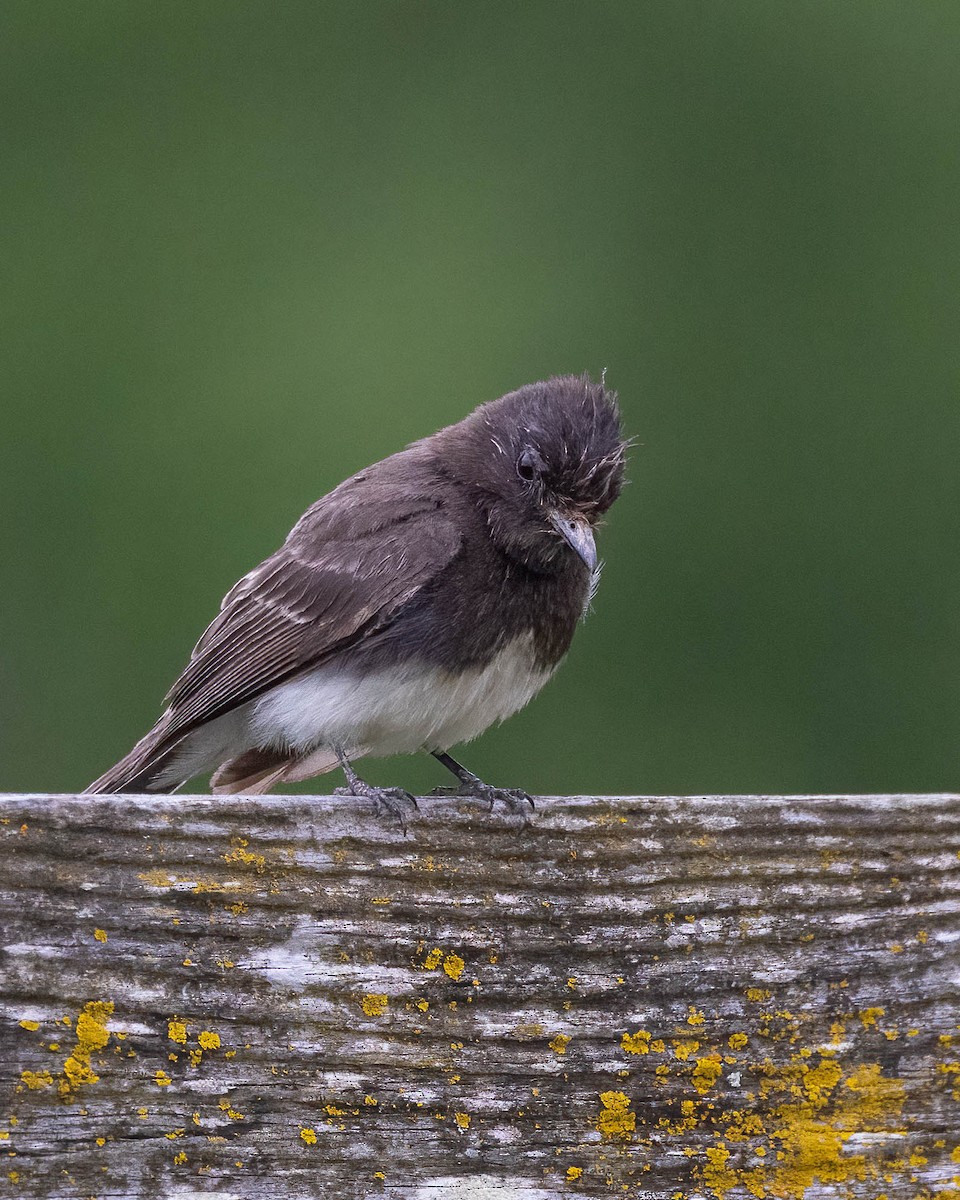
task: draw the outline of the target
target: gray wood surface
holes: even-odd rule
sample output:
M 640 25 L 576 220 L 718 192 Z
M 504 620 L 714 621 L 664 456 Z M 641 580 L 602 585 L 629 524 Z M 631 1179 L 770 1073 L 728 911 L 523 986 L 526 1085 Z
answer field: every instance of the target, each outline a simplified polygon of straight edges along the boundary
M 425 799 L 407 834 L 359 804 L 332 797 L 163 797 L 8 796 L 0 799 L 0 1197 L 283 1197 L 523 1200 L 587 1197 L 835 1197 L 960 1200 L 960 810 L 956 795 L 842 797 L 542 798 L 530 823 L 462 801 Z

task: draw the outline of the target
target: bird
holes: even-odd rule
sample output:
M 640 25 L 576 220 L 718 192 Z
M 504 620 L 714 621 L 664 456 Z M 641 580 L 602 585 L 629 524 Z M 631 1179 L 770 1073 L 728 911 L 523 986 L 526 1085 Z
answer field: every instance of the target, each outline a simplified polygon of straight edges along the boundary
M 591 602 L 600 576 L 594 530 L 622 490 L 626 453 L 617 394 L 585 374 L 551 377 L 485 403 L 459 421 L 354 474 L 307 509 L 279 549 L 233 585 L 165 698 L 166 707 L 154 726 L 123 758 L 87 787 L 86 793 L 170 793 L 209 771 L 213 794 L 258 794 L 341 767 L 347 784 L 334 793 L 364 798 L 400 816 L 414 799 L 406 789 L 369 785 L 353 769 L 356 759 L 428 751 L 457 778 L 454 791 L 513 807 L 532 801 L 523 789 L 489 786 L 448 753 L 524 707 L 554 674 Z

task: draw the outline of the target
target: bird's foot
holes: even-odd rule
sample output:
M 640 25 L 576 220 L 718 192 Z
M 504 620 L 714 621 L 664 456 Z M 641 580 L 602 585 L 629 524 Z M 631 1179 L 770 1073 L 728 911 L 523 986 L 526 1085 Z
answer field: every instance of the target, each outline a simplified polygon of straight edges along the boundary
M 407 816 L 412 812 L 418 810 L 417 800 L 412 794 L 398 787 L 377 787 L 355 777 L 348 786 L 335 788 L 334 794 L 340 796 L 362 797 L 373 801 L 378 816 L 386 813 L 397 821 L 405 836 L 407 832 Z
M 527 816 L 529 811 L 536 810 L 533 798 L 522 789 L 501 788 L 486 784 L 471 772 L 466 772 L 457 787 L 437 787 L 430 794 L 434 796 L 449 795 L 475 798 L 486 801 L 491 812 L 498 802 L 503 804 L 511 814 Z

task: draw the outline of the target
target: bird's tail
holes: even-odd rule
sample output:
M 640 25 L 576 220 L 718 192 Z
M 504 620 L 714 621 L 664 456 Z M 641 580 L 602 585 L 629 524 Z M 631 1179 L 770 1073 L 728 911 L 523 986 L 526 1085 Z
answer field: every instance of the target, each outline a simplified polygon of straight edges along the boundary
M 146 792 L 167 793 L 174 791 L 183 781 L 175 778 L 171 779 L 167 772 L 172 758 L 180 746 L 184 736 L 175 734 L 171 737 L 168 732 L 169 716 L 165 713 L 153 728 L 137 743 L 129 753 L 85 789 L 85 793 L 142 793 Z

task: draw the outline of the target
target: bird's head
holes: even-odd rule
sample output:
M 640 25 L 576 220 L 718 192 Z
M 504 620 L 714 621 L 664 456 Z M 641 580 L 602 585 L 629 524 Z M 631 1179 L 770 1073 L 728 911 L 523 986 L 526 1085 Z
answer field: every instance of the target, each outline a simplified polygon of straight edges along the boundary
M 458 425 L 442 432 L 450 438 L 451 457 L 445 457 L 450 473 L 476 488 L 494 539 L 509 555 L 535 571 L 557 571 L 579 558 L 592 573 L 597 562 L 593 528 L 616 499 L 622 488 L 626 445 L 622 438 L 616 395 L 586 377 L 565 376 L 529 385 L 482 406 Z

